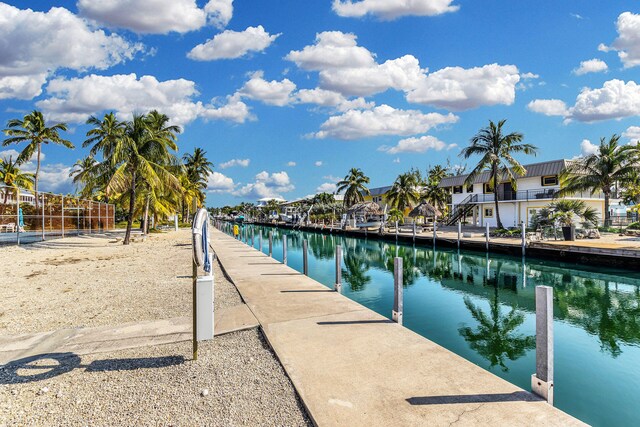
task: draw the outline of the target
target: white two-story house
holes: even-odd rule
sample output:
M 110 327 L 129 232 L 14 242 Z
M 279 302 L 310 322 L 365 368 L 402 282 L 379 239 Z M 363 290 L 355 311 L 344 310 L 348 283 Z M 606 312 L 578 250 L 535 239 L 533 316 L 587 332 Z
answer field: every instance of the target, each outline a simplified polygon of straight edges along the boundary
M 557 198 L 556 193 L 560 188 L 559 177 L 572 160 L 561 159 L 552 161 L 523 165 L 526 170 L 526 174 L 516 179 L 516 188 L 506 179 L 498 184 L 498 200 L 501 220 L 504 227 L 515 227 L 524 222 L 529 225 L 532 218 L 538 210 L 546 206 Z M 452 195 L 449 209 L 450 215 L 445 222 L 453 226 L 459 220 L 466 224 L 483 227 L 487 224 L 492 227 L 497 226 L 494 193 L 489 181 L 490 172 L 486 171 L 478 175 L 472 184 L 466 185 L 465 181 L 469 175 L 461 175 L 443 178 L 439 186 L 450 189 Z M 595 208 L 602 224 L 604 217 L 604 195 L 598 192 L 594 193 L 585 192 L 567 196 L 563 198 L 575 198 L 585 201 L 587 206 Z M 610 204 L 615 205 L 621 203 L 616 194 L 612 196 Z

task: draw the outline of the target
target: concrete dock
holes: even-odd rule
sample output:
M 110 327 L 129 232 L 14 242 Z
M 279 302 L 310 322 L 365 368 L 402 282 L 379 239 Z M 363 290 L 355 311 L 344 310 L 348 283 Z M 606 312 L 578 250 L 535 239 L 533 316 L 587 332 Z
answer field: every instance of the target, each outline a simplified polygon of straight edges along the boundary
M 266 337 L 286 371 L 315 424 L 320 426 L 435 425 L 541 425 L 556 426 L 583 425 L 583 423 L 519 388 L 421 336 L 399 325 L 221 232 L 215 229 L 212 234 L 212 245 L 225 271 L 262 327 Z

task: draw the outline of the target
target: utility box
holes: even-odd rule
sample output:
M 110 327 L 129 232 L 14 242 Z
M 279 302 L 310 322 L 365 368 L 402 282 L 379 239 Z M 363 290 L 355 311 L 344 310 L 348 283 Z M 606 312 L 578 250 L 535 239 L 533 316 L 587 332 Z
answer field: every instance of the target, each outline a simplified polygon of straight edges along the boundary
M 196 305 L 195 309 L 196 325 L 196 340 L 201 341 L 213 339 L 214 335 L 214 308 L 213 304 L 214 300 L 213 288 L 214 282 L 214 275 L 209 275 L 207 276 L 202 276 L 197 278 L 196 283 Z

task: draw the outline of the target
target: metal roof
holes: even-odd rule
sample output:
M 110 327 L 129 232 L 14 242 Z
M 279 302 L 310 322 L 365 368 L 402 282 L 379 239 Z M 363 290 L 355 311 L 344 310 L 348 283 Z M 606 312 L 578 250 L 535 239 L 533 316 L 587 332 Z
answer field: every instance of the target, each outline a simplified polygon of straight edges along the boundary
M 572 161 L 564 159 L 550 161 L 525 165 L 522 166 L 526 169 L 526 174 L 521 177 L 530 177 L 556 175 L 560 174 Z M 461 175 L 443 178 L 438 187 L 443 187 L 462 186 L 469 175 L 468 173 L 464 175 Z M 490 171 L 485 171 L 477 175 L 473 183 L 475 184 L 488 182 L 490 175 Z
M 371 197 L 372 196 L 378 196 L 383 195 L 389 191 L 392 187 L 393 186 L 384 186 L 386 187 L 381 187 L 373 188 L 369 189 Z

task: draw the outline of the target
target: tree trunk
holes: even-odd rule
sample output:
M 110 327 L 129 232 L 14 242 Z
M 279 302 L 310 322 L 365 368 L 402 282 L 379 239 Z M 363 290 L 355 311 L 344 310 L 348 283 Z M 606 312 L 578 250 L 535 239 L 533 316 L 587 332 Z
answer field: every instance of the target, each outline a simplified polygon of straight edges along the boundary
M 504 228 L 501 221 L 499 212 L 498 193 L 497 167 L 494 164 L 493 171 L 494 176 L 493 179 L 493 186 L 495 209 L 495 214 L 497 222 L 497 227 L 500 229 Z
M 130 196 L 129 211 L 125 236 L 123 243 L 123 245 L 128 245 L 130 242 L 130 238 L 132 226 L 135 204 L 136 176 L 135 172 L 132 175 L 132 179 L 130 191 Z
M 36 216 L 39 211 L 38 206 L 39 206 L 38 201 L 38 184 L 40 167 L 41 155 L 41 143 L 37 143 L 37 165 L 34 180 L 34 192 L 35 200 Z
M 611 225 L 610 212 L 610 192 L 605 190 L 604 195 L 604 226 L 607 227 Z
M 148 222 L 149 217 L 148 214 L 149 210 L 149 206 L 150 200 L 149 202 L 149 198 L 147 195 L 144 216 L 144 224 L 142 229 L 142 233 L 146 235 L 147 234 L 149 229 Z

